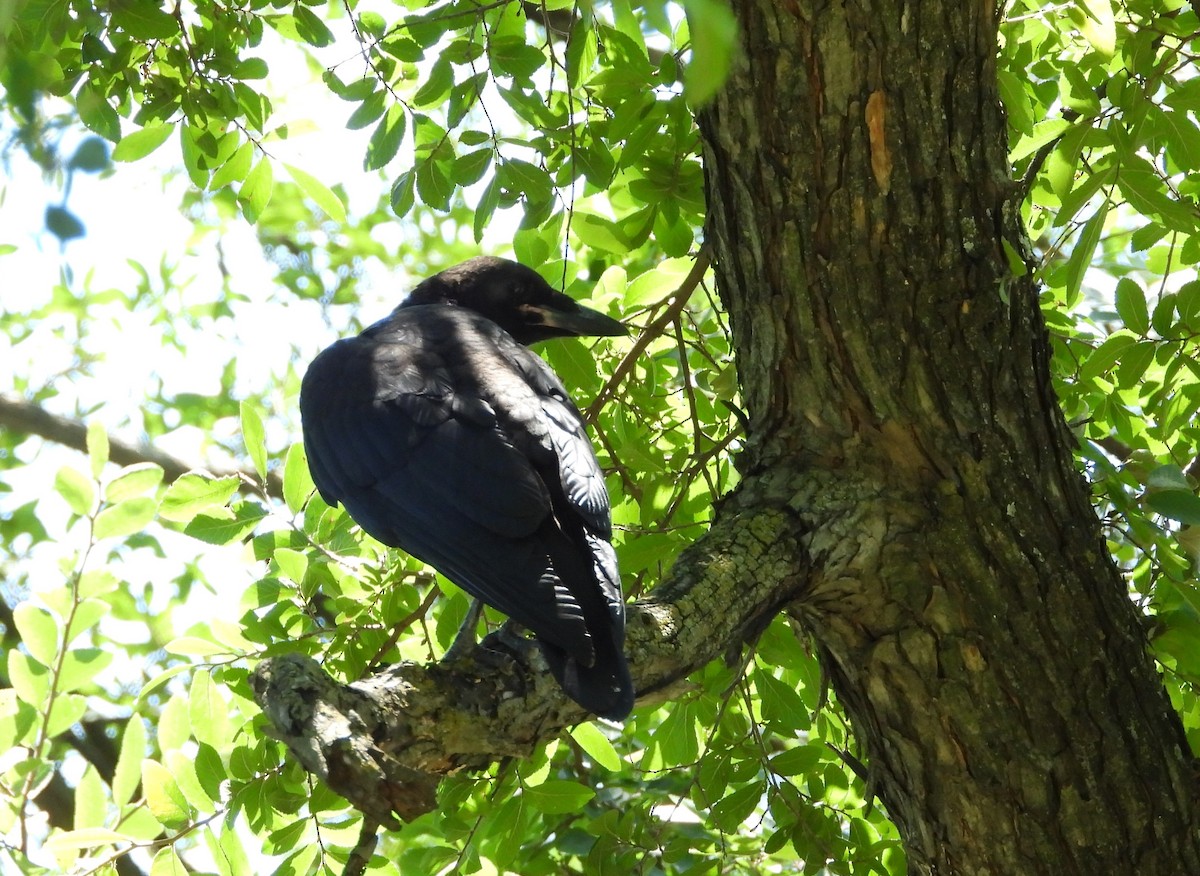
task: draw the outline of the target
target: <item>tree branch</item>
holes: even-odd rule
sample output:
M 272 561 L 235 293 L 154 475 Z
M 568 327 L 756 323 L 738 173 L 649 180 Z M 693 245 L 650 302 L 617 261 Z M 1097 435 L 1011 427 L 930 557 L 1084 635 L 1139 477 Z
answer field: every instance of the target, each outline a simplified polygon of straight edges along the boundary
M 0 394 L 0 427 L 22 434 L 35 436 L 87 453 L 86 441 L 87 427 L 79 421 L 51 413 L 35 403 L 24 401 L 7 394 Z M 149 462 L 162 467 L 167 483 L 175 480 L 196 466 L 147 445 L 134 445 L 109 434 L 109 459 L 120 466 Z M 259 483 L 258 475 L 239 470 L 235 471 L 212 471 L 217 476 L 237 475 L 242 480 L 244 492 L 258 494 L 251 485 Z M 275 471 L 268 475 L 265 487 L 267 494 L 274 498 L 283 499 L 282 478 Z
M 433 809 L 438 779 L 461 769 L 480 769 L 505 756 L 525 757 L 566 728 L 587 719 L 587 714 L 561 692 L 536 648 L 497 667 L 494 653 L 481 650 L 454 665 L 400 663 L 369 679 L 342 686 L 328 677 L 316 662 L 297 653 L 262 662 L 253 675 L 254 696 L 282 740 L 301 762 L 370 818 L 391 827 Z M 668 582 L 647 599 L 628 606 L 627 650 L 641 705 L 679 695 L 682 679 L 714 658 L 736 650 L 804 589 L 807 566 L 797 519 L 779 503 L 754 494 L 748 483 L 723 505 L 723 513 L 710 532 L 681 555 Z

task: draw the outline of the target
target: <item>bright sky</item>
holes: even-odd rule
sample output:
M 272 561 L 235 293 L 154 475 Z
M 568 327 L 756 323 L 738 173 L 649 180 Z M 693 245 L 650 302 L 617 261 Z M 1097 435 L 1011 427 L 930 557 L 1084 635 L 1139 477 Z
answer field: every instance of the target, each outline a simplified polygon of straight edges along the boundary
M 76 329 L 66 312 L 39 321 L 33 337 L 15 346 L 7 336 L 0 337 L 0 392 L 13 392 L 16 373 L 27 377 L 33 387 L 52 385 L 60 391 L 46 406 L 69 417 L 104 404 L 96 416 L 126 440 L 138 441 L 139 408 L 148 380 L 157 375 L 165 381 L 168 392 L 217 393 L 221 366 L 236 354 L 240 380 L 274 382 L 287 366 L 293 340 L 314 353 L 333 338 L 315 303 L 284 307 L 270 300 L 275 275 L 248 224 L 236 222 L 220 242 L 237 291 L 251 300 L 239 305 L 236 323 L 216 327 L 221 336 L 196 333 L 187 342 L 187 357 L 162 349 L 161 330 L 146 312 L 130 313 L 121 303 L 111 308 L 112 321 L 98 321 L 89 327 L 91 349 L 104 351 L 104 359 L 90 367 L 91 375 L 64 381 L 59 375 L 73 364 Z M 62 246 L 44 227 L 45 209 L 62 201 L 62 180 L 44 180 L 40 170 L 15 150 L 0 176 L 0 245 L 14 245 L 16 251 L 0 257 L 0 307 L 19 312 L 43 307 L 69 267 L 71 290 L 132 289 L 140 275 L 126 260 L 136 260 L 154 278 L 163 259 L 173 266 L 176 283 L 191 282 L 181 294 L 205 300 L 215 298 L 221 282 L 212 239 L 194 243 L 192 223 L 178 212 L 187 178 L 182 174 L 177 136 L 144 161 L 117 165 L 106 175 L 75 173 L 67 206 L 86 225 L 87 235 Z M 360 170 L 369 131 L 347 131 L 342 123 L 352 110 L 317 82 L 292 88 L 276 98 L 277 120 L 305 133 L 270 145 L 272 158 L 301 167 L 329 184 L 342 183 L 350 191 L 350 210 L 375 204 L 381 180 Z M 180 573 L 182 562 L 199 556 L 210 579 L 230 589 L 220 596 L 196 590 L 186 613 L 175 614 L 176 635 L 192 623 L 216 616 L 236 621 L 238 593 L 263 570 L 243 557 L 241 545 L 218 550 L 183 536 L 161 534 L 170 558 L 162 561 L 142 549 L 114 568 L 135 592 L 157 593 L 152 611 L 164 610 L 171 591 L 165 584 Z M 27 466 L 2 473 L 10 492 L 0 492 L 0 514 L 39 497 L 38 516 L 55 538 L 21 562 L 35 590 L 62 586 L 61 558 L 82 545 L 86 534 L 79 525 L 64 533 L 69 518 L 65 503 L 50 490 L 56 470 L 66 464 L 87 472 L 87 461 L 75 451 L 47 444 Z M 200 465 L 249 465 L 248 461 L 203 458 L 201 436 L 183 428 L 155 441 L 159 448 Z M 407 278 L 376 277 L 362 284 L 364 314 L 383 314 L 408 285 Z M 311 79 L 293 51 L 271 54 L 272 81 L 293 84 Z M 144 641 L 145 630 L 126 630 L 109 618 L 104 631 L 116 641 Z M 89 131 L 71 131 L 62 139 L 61 154 L 68 158 Z M 117 660 L 108 674 L 137 676 L 139 668 Z M 221 436 L 236 445 L 237 422 L 227 422 Z M 295 440 L 277 424 L 275 446 Z M 25 444 L 21 457 L 30 459 L 35 444 Z M 78 772 L 76 763 L 66 769 L 72 781 Z M 296 401 L 278 397 L 282 409 Z M 135 427 L 112 428 L 129 419 Z

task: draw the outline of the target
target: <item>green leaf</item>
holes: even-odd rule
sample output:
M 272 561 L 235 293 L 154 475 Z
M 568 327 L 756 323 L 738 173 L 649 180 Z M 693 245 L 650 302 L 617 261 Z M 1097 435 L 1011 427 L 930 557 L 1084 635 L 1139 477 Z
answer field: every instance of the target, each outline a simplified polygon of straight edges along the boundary
M 416 180 L 417 191 L 423 203 L 437 210 L 445 211 L 449 209 L 449 202 L 455 188 L 440 163 L 431 158 L 424 161 L 418 166 Z
M 161 672 L 149 680 L 139 692 L 134 707 L 135 711 L 143 705 L 156 690 L 172 678 L 191 670 L 190 664 L 179 664 Z
M 186 522 L 191 520 L 202 511 L 225 506 L 236 492 L 239 484 L 238 476 L 230 476 L 217 478 L 205 473 L 190 472 L 177 479 L 167 490 L 162 499 L 159 513 L 165 519 L 177 522 Z
M 998 70 L 997 77 L 1001 99 L 1007 111 L 1008 120 L 1013 129 L 1025 135 L 1032 134 L 1034 119 L 1030 102 L 1024 83 L 1009 70 Z
M 93 531 L 97 539 L 113 537 L 120 538 L 142 530 L 153 520 L 157 509 L 157 501 L 152 497 L 134 497 L 104 508 L 96 517 Z
M 352 113 L 345 124 L 351 130 L 358 130 L 366 127 L 384 114 L 385 110 L 385 93 L 381 91 L 375 91 L 368 95 Z
M 284 499 L 291 513 L 299 513 L 304 507 L 315 488 L 310 472 L 305 449 L 303 443 L 297 442 L 289 448 L 285 461 L 283 483 Z
M 386 31 L 387 27 L 385 19 L 379 13 L 370 11 L 363 11 L 358 16 L 358 28 L 363 33 L 374 39 L 381 38 Z
M 74 798 L 73 825 L 76 830 L 103 826 L 107 813 L 108 795 L 106 786 L 93 765 L 89 764 L 85 769 L 76 786 Z
M 322 75 L 322 80 L 335 95 L 348 102 L 362 102 L 376 90 L 377 81 L 372 77 L 364 77 L 347 84 L 343 82 L 331 71 L 327 70 Z
M 552 184 L 548 173 L 540 167 L 519 159 L 507 159 L 500 166 L 500 179 L 506 187 L 523 192 L 529 201 L 534 204 L 539 204 L 551 198 Z
M 714 826 L 723 831 L 733 833 L 745 822 L 759 805 L 765 792 L 765 783 L 754 782 L 729 794 L 713 805 L 709 812 L 709 820 Z
M 113 802 L 118 806 L 123 806 L 131 800 L 140 780 L 140 766 L 146 750 L 146 734 L 144 725 L 140 716 L 133 714 L 125 724 L 119 754 L 112 781 Z
M 221 786 L 229 777 L 221 757 L 211 745 L 200 741 L 195 759 L 195 770 L 198 782 L 208 795 L 210 800 L 221 800 Z
M 807 775 L 817 766 L 826 755 L 825 751 L 822 745 L 818 743 L 811 743 L 792 748 L 772 757 L 769 763 L 772 772 L 778 775 L 785 776 Z
M 100 596 L 116 591 L 121 585 L 120 581 L 112 572 L 105 569 L 89 569 L 83 573 L 79 580 L 78 595 L 81 598 Z
M 51 738 L 57 736 L 67 731 L 79 723 L 87 711 L 87 698 L 83 696 L 60 692 L 54 698 L 46 723 L 46 737 Z
M 117 142 L 120 138 L 120 121 L 116 112 L 93 83 L 89 80 L 79 91 L 76 98 L 76 108 L 84 125 L 112 142 Z
M 243 443 L 252 462 L 261 479 L 265 481 L 268 474 L 267 453 L 265 445 L 265 429 L 262 417 L 256 404 L 248 400 L 243 400 L 240 404 L 240 415 Z
M 279 548 L 273 553 L 273 558 L 278 565 L 281 573 L 284 577 L 298 585 L 303 584 L 308 565 L 308 558 L 303 552 L 287 548 Z
M 114 0 L 109 5 L 113 23 L 134 38 L 141 40 L 165 40 L 176 36 L 179 32 L 179 26 L 176 18 L 161 9 L 155 0 Z
M 263 58 L 252 57 L 240 60 L 235 70 L 235 75 L 240 79 L 244 80 L 261 79 L 266 78 L 269 74 L 269 67 L 267 63 Z
M 1122 353 L 1121 360 L 1116 372 L 1118 388 L 1129 389 L 1133 387 L 1139 382 L 1154 359 L 1158 346 L 1157 342 L 1149 341 L 1140 341 Z
M 242 143 L 224 163 L 213 174 L 208 183 L 208 188 L 213 191 L 235 182 L 239 183 L 245 180 L 253 162 L 254 146 L 247 141 Z
M 55 617 L 47 610 L 27 600 L 17 605 L 13 611 L 13 618 L 22 642 L 36 660 L 48 666 L 53 665 L 58 653 L 59 627 Z
M 571 220 L 570 229 L 586 247 L 622 255 L 632 248 L 623 233 L 612 220 L 576 209 Z
M 1094 351 L 1084 361 L 1080 370 L 1080 380 L 1085 381 L 1090 381 L 1109 371 L 1119 359 L 1124 351 L 1131 347 L 1137 342 L 1137 338 L 1129 333 L 1122 332 L 1113 334 L 1108 338 Z
M 242 539 L 252 532 L 260 520 L 267 516 L 267 510 L 249 503 L 242 503 L 233 511 L 223 508 L 214 509 L 210 512 L 198 514 L 185 526 L 185 533 L 209 544 L 220 545 L 228 544 Z
M 109 151 L 107 143 L 101 138 L 92 136 L 87 138 L 78 146 L 68 162 L 68 168 L 89 173 L 97 173 L 107 168 L 109 164 Z
M 293 8 L 293 15 L 295 19 L 297 33 L 304 41 L 316 47 L 323 47 L 332 44 L 334 40 L 334 36 L 327 26 L 310 10 L 304 6 L 297 4 Z
M 693 764 L 699 756 L 699 741 L 700 737 L 693 706 L 689 703 L 680 703 L 670 711 L 667 717 L 655 730 L 652 739 L 659 747 L 666 766 L 681 766 Z
M 1019 138 L 1010 153 L 1010 160 L 1014 163 L 1033 154 L 1044 145 L 1056 139 L 1072 126 L 1066 119 L 1054 118 L 1035 123 L 1031 134 Z
M 193 734 L 197 741 L 204 742 L 216 749 L 222 749 L 228 745 L 232 735 L 229 724 L 228 707 L 212 677 L 210 672 L 202 670 L 195 673 L 189 690 L 188 701 L 190 722 Z
M 1165 110 L 1159 114 L 1159 128 L 1164 134 L 1164 144 L 1169 155 L 1180 168 L 1186 171 L 1194 171 L 1200 168 L 1200 131 L 1185 112 Z
M 110 612 L 111 608 L 107 602 L 96 599 L 86 598 L 77 603 L 75 611 L 71 617 L 70 624 L 64 635 L 64 646 L 69 646 L 74 639 L 91 628 Z
M 579 87 L 593 71 L 598 57 L 598 44 L 589 16 L 577 16 L 572 26 L 566 49 L 566 60 L 568 83 L 572 89 Z
M 346 219 L 345 206 L 337 195 L 317 178 L 290 164 L 284 164 L 285 168 L 291 177 L 306 195 L 311 199 L 335 222 L 343 223 Z
M 171 828 L 179 828 L 185 825 L 191 816 L 191 809 L 178 785 L 169 770 L 159 762 L 148 759 L 142 763 L 142 785 L 148 807 L 155 819 L 165 826 Z
M 501 187 L 497 178 L 492 178 L 486 186 L 475 209 L 473 224 L 474 239 L 476 243 L 482 242 L 484 232 L 492 218 L 498 205 L 501 192 Z
M 545 814 L 563 814 L 578 811 L 595 796 L 595 791 L 578 783 L 562 780 L 550 780 L 540 785 L 524 789 L 522 793 L 527 797 L 534 808 Z
M 370 138 L 364 163 L 365 170 L 374 170 L 383 168 L 395 157 L 402 142 L 406 128 L 406 114 L 402 104 L 394 103 L 389 108 Z
M 621 770 L 622 764 L 620 757 L 610 741 L 594 723 L 583 723 L 574 728 L 571 732 L 571 736 L 580 746 L 597 764 L 611 771 Z
M 1128 278 L 1121 278 L 1118 282 L 1116 292 L 1116 309 L 1128 329 L 1140 335 L 1144 336 L 1150 332 L 1150 321 L 1148 307 L 1144 291 L 1139 284 Z
M 1073 13 L 1070 18 L 1078 23 L 1086 39 L 1099 54 L 1106 58 L 1112 57 L 1115 51 L 1116 33 L 1114 14 L 1110 0 L 1076 0 L 1077 7 L 1083 14 Z
M 1200 498 L 1190 491 L 1170 489 L 1150 493 L 1147 497 L 1147 502 L 1153 511 L 1165 517 L 1187 524 L 1195 525 L 1200 524 Z
M 776 721 L 787 727 L 798 716 L 807 714 L 807 708 L 795 689 L 776 678 L 767 671 L 757 670 L 751 675 L 760 697 L 760 705 L 764 720 Z
M 55 489 L 66 501 L 72 511 L 81 516 L 85 516 L 93 510 L 95 503 L 95 486 L 93 481 L 77 470 L 67 465 L 59 469 L 55 479 Z
M 86 437 L 86 445 L 93 478 L 98 479 L 109 459 L 109 443 L 107 433 L 102 423 L 96 419 L 88 421 Z
M 186 693 L 173 693 L 162 708 L 156 727 L 158 747 L 160 751 L 164 752 L 181 749 L 191 744 L 192 736 L 189 708 Z
M 238 201 L 248 221 L 255 222 L 269 203 L 273 189 L 273 171 L 269 160 L 263 157 L 246 176 L 238 192 Z
M 494 154 L 492 149 L 484 148 L 459 156 L 455 161 L 453 167 L 453 179 L 456 184 L 462 187 L 469 186 L 481 179 L 490 164 Z
M 1190 485 L 1187 476 L 1179 466 L 1174 464 L 1159 465 L 1149 472 L 1146 478 L 1146 486 L 1161 489 L 1174 489 L 1190 491 Z
M 527 44 L 522 36 L 502 36 L 489 41 L 487 48 L 488 56 L 496 75 L 509 76 L 519 80 L 527 80 L 541 67 L 546 63 L 546 57 L 541 50 Z
M 65 653 L 58 681 L 59 689 L 65 691 L 79 690 L 89 684 L 97 675 L 111 664 L 114 656 L 113 651 L 96 648 L 80 648 Z
M 738 43 L 738 31 L 737 22 L 729 6 L 722 0 L 684 0 L 683 4 L 691 37 L 692 57 L 684 72 L 684 95 L 690 107 L 698 107 L 708 102 L 724 84 L 731 68 L 733 55 Z
M 44 220 L 47 229 L 61 241 L 65 241 L 79 238 L 85 236 L 86 230 L 81 221 L 72 213 L 64 207 L 53 205 L 46 208 Z
M 198 188 L 204 188 L 208 185 L 210 177 L 209 163 L 197 141 L 207 133 L 202 129 L 186 122 L 179 125 L 181 152 L 185 169 L 191 182 Z
M 104 495 L 106 503 L 114 505 L 127 499 L 143 495 L 157 488 L 163 479 L 164 471 L 160 466 L 154 463 L 144 462 L 125 467 L 105 488 Z
M 144 127 L 125 136 L 119 141 L 113 150 L 112 157 L 114 161 L 127 162 L 133 161 L 143 158 L 156 150 L 172 135 L 175 126 L 172 122 Z
M 412 104 L 417 107 L 422 108 L 440 105 L 449 93 L 454 84 L 453 71 L 449 62 L 440 58 L 431 67 L 428 77 L 412 98 Z
M 216 808 L 214 800 L 201 785 L 197 777 L 193 756 L 180 750 L 164 752 L 163 761 L 175 780 L 189 806 L 201 813 L 211 813 Z
M 414 190 L 415 180 L 415 174 L 411 169 L 401 174 L 392 186 L 390 198 L 390 205 L 393 212 L 399 219 L 405 217 L 415 204 Z
M 192 871 L 181 859 L 178 852 L 172 844 L 158 850 L 155 854 L 151 864 L 149 876 L 181 876 Z
M 677 290 L 694 265 L 694 260 L 687 258 L 674 258 L 662 261 L 649 270 L 640 275 L 629 284 L 622 297 L 623 307 L 636 308 L 660 303 Z
M 1078 302 L 1080 290 L 1084 275 L 1091 264 L 1108 214 L 1109 203 L 1107 199 L 1085 225 L 1082 232 L 1071 253 L 1067 268 L 1065 299 L 1068 307 L 1072 307 Z

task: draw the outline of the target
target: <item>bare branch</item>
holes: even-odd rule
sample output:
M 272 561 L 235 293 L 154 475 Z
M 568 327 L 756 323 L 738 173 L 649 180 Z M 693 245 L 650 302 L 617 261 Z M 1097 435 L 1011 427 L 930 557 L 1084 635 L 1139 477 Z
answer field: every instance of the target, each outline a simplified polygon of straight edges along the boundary
M 8 394 L 0 394 L 0 427 L 18 433 L 36 436 L 86 453 L 87 426 L 79 421 L 51 413 L 35 403 L 25 401 Z M 109 453 L 111 461 L 119 465 L 128 465 L 146 462 L 157 464 L 164 470 L 166 480 L 170 482 L 198 467 L 147 445 L 134 445 L 109 434 Z M 251 472 L 213 470 L 213 474 L 220 476 L 236 475 L 243 482 L 243 492 L 258 493 L 251 485 L 259 483 L 257 475 Z M 277 473 L 271 472 L 264 487 L 268 495 L 282 500 L 282 479 Z
M 370 818 L 388 827 L 431 810 L 436 805 L 435 790 L 440 777 L 464 769 L 478 769 L 506 756 L 524 757 L 588 715 L 561 692 L 536 648 L 519 657 L 501 657 L 480 647 L 471 657 L 453 664 L 400 663 L 371 678 L 348 685 L 336 684 L 314 660 L 296 653 L 262 662 L 252 677 L 256 698 L 281 739 L 306 767 Z M 791 512 L 764 507 L 763 497 L 748 498 L 746 486 L 723 505 L 721 518 L 704 537 L 681 555 L 668 582 L 645 600 L 628 606 L 627 649 L 640 705 L 677 696 L 685 676 L 722 654 L 734 653 L 804 589 L 807 565 L 798 522 Z

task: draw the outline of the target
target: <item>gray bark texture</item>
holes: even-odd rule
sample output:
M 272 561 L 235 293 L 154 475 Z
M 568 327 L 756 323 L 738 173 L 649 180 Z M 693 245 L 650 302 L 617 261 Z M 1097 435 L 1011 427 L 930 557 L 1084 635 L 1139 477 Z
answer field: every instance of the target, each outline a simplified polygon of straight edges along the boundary
M 712 530 L 680 558 L 668 584 L 630 608 L 629 652 L 641 700 L 670 697 L 687 673 L 738 647 L 781 609 L 800 619 L 820 647 L 828 675 L 867 754 L 871 785 L 903 833 L 912 874 L 1200 874 L 1193 767 L 1181 727 L 1148 656 L 1140 619 L 1109 556 L 1050 383 L 1046 334 L 1031 279 L 1012 275 L 1005 251 L 1025 252 L 1017 189 L 1008 175 L 1005 123 L 995 84 L 997 13 L 987 2 L 853 2 L 824 6 L 793 0 L 735 0 L 744 46 L 727 87 L 700 115 L 717 283 L 730 316 L 751 431 L 742 486 L 722 504 Z M 506 668 L 402 664 L 364 682 L 338 687 L 305 658 L 281 658 L 262 664 L 255 676 L 258 698 L 277 732 L 306 765 L 381 824 L 428 810 L 438 776 L 532 750 L 584 716 L 558 690 L 535 656 Z
M 951 2 L 814 4 L 773 0 L 735 1 L 745 40 L 745 58 L 715 103 L 701 114 L 717 280 L 733 322 L 740 375 L 756 441 L 748 469 L 785 486 L 788 507 L 799 519 L 808 577 L 798 608 L 825 652 L 827 669 L 867 753 L 876 789 L 905 838 L 912 872 L 967 874 L 1200 873 L 1192 759 L 1148 653 L 1140 621 L 1106 549 L 1049 379 L 1047 336 L 1029 276 L 1013 277 L 1004 249 L 1024 251 L 1017 190 L 1008 177 L 1005 124 L 995 82 L 997 15 L 988 3 Z

